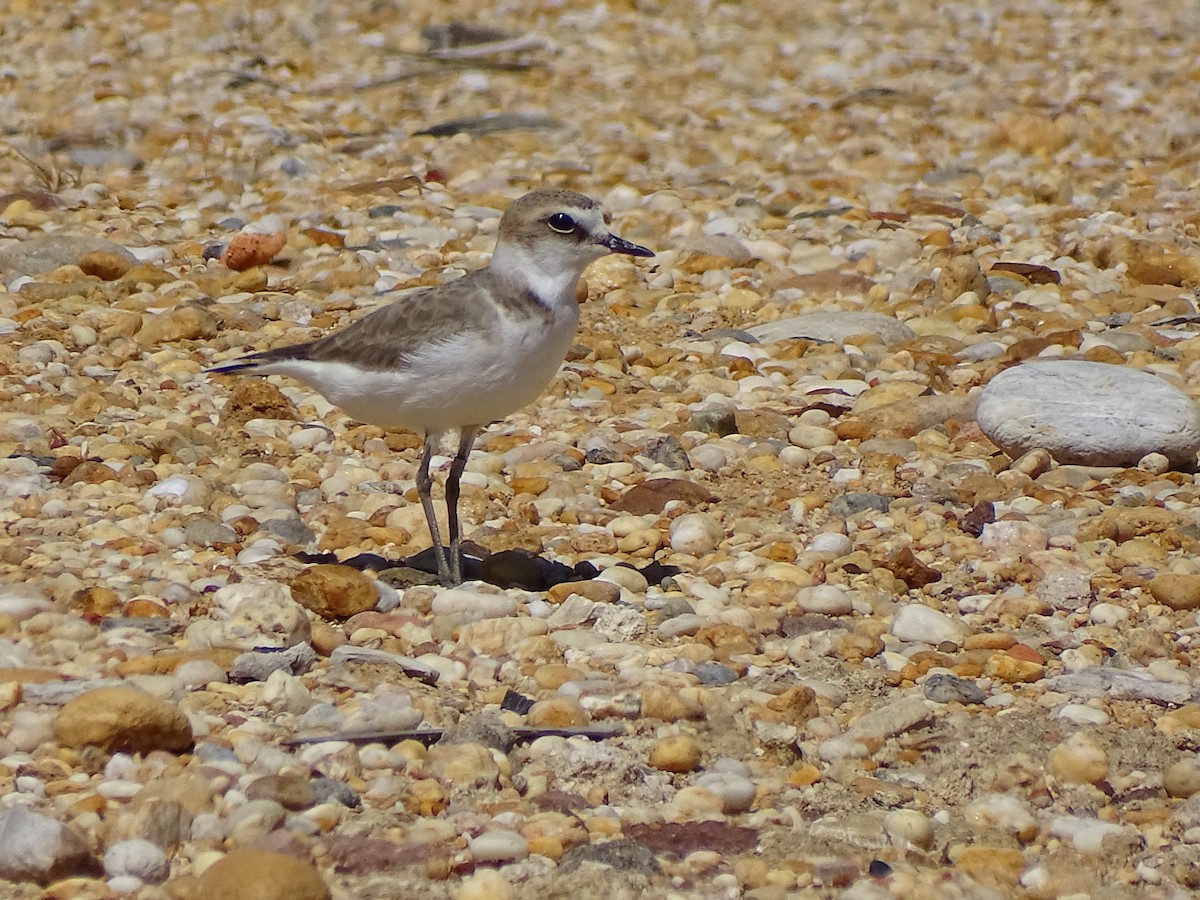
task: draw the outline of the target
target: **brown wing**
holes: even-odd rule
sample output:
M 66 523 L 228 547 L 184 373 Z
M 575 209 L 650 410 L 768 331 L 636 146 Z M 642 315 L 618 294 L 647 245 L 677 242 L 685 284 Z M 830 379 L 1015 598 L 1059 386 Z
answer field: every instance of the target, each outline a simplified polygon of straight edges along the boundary
M 327 362 L 351 362 L 372 370 L 396 370 L 405 368 L 409 356 L 430 345 L 441 343 L 461 334 L 489 330 L 494 312 L 488 304 L 479 302 L 489 290 L 484 269 L 444 285 L 422 290 L 377 310 L 347 327 L 310 343 L 270 350 L 244 358 L 247 364 L 254 365 L 291 360 L 307 360 Z

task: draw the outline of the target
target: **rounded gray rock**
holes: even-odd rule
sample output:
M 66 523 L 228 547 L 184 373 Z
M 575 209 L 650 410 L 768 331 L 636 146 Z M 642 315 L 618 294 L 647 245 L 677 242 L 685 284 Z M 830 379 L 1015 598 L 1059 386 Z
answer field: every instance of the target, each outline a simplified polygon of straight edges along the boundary
M 150 841 L 141 839 L 132 839 L 115 842 L 105 854 L 103 862 L 106 874 L 111 878 L 122 876 L 132 876 L 145 883 L 156 884 L 166 880 L 170 868 L 168 858 L 162 849 Z
M 1194 470 L 1200 445 L 1200 408 L 1190 397 L 1164 380 L 1149 373 L 1117 365 L 1079 360 L 1049 360 L 1024 363 L 1000 373 L 981 391 L 976 417 L 980 429 L 1013 459 L 1035 448 L 1045 448 L 1059 464 L 1132 467 L 1149 453 L 1161 453 L 1176 468 Z

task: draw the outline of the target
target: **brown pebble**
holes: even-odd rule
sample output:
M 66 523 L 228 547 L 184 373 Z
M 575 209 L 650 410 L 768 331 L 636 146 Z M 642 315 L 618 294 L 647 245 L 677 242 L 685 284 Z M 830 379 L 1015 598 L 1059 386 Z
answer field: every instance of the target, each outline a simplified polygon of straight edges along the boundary
M 312 865 L 287 855 L 251 849 L 239 849 L 231 852 L 208 868 L 196 881 L 196 892 L 190 896 L 197 900 L 297 900 L 330 900 L 330 890 Z
M 1200 575 L 1190 574 L 1160 574 L 1151 579 L 1146 587 L 1156 602 L 1175 610 L 1192 610 L 1200 608 Z
M 702 755 L 700 746 L 692 736 L 680 734 L 666 737 L 658 741 L 652 748 L 649 755 L 649 765 L 656 769 L 679 774 L 695 771 L 700 765 Z
M 543 728 L 562 728 L 583 726 L 590 721 L 590 717 L 577 700 L 571 697 L 554 697 L 534 702 L 526 715 L 526 722 L 530 727 Z
M 130 687 L 114 686 L 89 691 L 71 700 L 60 709 L 54 724 L 55 735 L 64 746 L 79 748 L 95 745 L 109 751 L 147 752 L 158 749 L 179 752 L 191 746 L 193 737 L 187 716 L 171 703 Z
M 290 585 L 293 598 L 304 607 L 326 619 L 345 619 L 355 614 L 375 608 L 379 596 L 373 580 L 352 567 L 334 564 L 319 564 L 311 566 L 296 577 Z

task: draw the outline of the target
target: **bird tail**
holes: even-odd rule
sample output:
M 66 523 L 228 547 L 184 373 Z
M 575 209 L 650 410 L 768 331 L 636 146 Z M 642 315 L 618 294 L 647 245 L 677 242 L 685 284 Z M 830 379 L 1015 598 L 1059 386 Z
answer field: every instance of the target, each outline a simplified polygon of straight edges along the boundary
M 252 373 L 272 363 L 297 358 L 297 347 L 286 347 L 268 350 L 220 362 L 206 369 L 204 373 L 225 375 L 243 373 Z

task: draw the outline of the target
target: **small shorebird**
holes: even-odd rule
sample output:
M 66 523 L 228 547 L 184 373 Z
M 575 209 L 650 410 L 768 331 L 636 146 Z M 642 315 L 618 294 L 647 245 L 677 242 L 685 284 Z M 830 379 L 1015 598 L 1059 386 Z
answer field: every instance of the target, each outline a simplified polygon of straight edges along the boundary
M 355 419 L 368 424 L 424 432 L 424 448 L 415 480 L 434 547 L 439 580 L 447 586 L 462 583 L 461 532 L 458 511 L 460 480 L 476 436 L 482 428 L 532 402 L 556 373 L 576 332 L 579 314 L 575 288 L 587 264 L 611 252 L 648 258 L 653 252 L 610 233 L 597 202 L 582 194 L 561 190 L 536 190 L 514 201 L 502 215 L 496 247 L 489 265 L 446 284 L 424 289 L 374 312 L 342 330 L 308 343 L 269 350 L 222 362 L 207 371 L 216 374 L 286 375 L 307 384 Z M 445 497 L 450 540 L 448 550 L 442 542 L 432 500 L 430 462 L 444 436 L 457 432 L 457 449 L 446 480 Z

